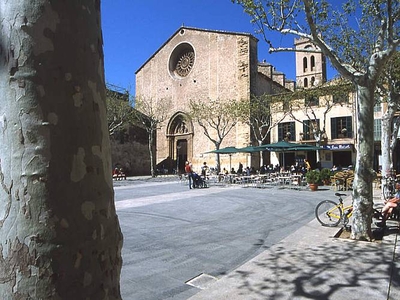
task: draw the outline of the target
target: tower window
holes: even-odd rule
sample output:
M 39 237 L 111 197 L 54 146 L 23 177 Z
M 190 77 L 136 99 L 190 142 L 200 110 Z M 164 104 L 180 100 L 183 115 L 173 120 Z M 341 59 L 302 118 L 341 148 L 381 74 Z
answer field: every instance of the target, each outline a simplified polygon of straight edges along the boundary
M 313 56 L 311 56 L 311 58 L 310 62 L 311 66 L 309 67 L 311 67 L 311 71 L 314 71 L 315 69 L 315 57 Z
M 303 72 L 306 72 L 308 67 L 307 64 L 308 64 L 307 61 L 307 57 L 304 57 L 303 60 Z
M 308 79 L 306 78 L 304 78 L 304 87 L 308 87 Z

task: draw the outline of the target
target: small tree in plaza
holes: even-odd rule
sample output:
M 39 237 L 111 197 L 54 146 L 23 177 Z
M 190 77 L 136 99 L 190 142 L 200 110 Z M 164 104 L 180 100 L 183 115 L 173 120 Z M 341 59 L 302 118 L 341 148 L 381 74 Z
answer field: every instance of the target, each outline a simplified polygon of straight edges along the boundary
M 279 105 L 280 101 L 276 101 L 275 99 L 281 100 L 273 95 L 263 95 L 259 96 L 252 96 L 250 101 L 242 101 L 243 108 L 240 110 L 243 112 L 243 116 L 241 118 L 242 122 L 250 126 L 253 137 L 251 140 L 256 140 L 258 146 L 260 146 L 266 142 L 272 129 L 280 123 L 286 116 L 289 113 L 287 112 L 282 113 L 279 118 L 273 118 L 271 114 L 272 111 L 276 111 L 275 107 Z M 264 165 L 262 152 L 260 152 L 260 166 Z
M 328 59 L 341 76 L 354 84 L 356 92 L 356 113 L 358 126 L 356 147 L 357 151 L 353 197 L 354 213 L 353 213 L 351 238 L 362 240 L 371 240 L 371 226 L 373 207 L 372 183 L 374 176 L 373 164 L 374 146 L 373 126 L 375 95 L 378 80 L 390 57 L 394 55 L 400 43 L 399 37 L 400 7 L 398 1 L 387 0 L 345 1 L 341 3 L 331 3 L 327 1 L 299 0 L 232 0 L 232 2 L 242 5 L 254 22 L 270 47 L 270 51 L 297 51 L 291 47 L 274 47 L 272 43 L 268 38 L 268 31 L 274 31 L 308 39 L 317 46 Z M 300 49 L 305 52 L 314 50 Z
M 135 100 L 135 110 L 133 110 L 134 116 L 134 121 L 141 125 L 141 127 L 145 129 L 148 135 L 148 145 L 149 149 L 151 174 L 154 178 L 156 174 L 154 159 L 154 148 L 155 142 L 156 132 L 162 128 L 162 124 L 167 120 L 168 116 L 172 103 L 171 99 L 159 99 L 151 98 L 137 97 Z
M 106 99 L 107 107 L 107 117 L 109 132 L 110 135 L 113 135 L 117 132 L 123 129 L 125 126 L 134 121 L 134 113 L 130 97 L 129 92 L 125 90 L 116 90 L 116 87 L 108 85 L 106 93 L 107 97 Z
M 200 101 L 191 100 L 189 105 L 190 107 L 190 115 L 193 120 L 196 121 L 203 130 L 204 135 L 214 144 L 216 150 L 220 149 L 220 147 L 224 139 L 236 125 L 239 121 L 243 111 L 249 107 L 244 105 L 244 101 L 239 101 L 231 100 L 233 101 L 224 100 L 224 101 L 217 99 L 218 100 Z M 218 152 L 216 155 L 216 166 L 219 171 L 220 169 L 220 158 Z

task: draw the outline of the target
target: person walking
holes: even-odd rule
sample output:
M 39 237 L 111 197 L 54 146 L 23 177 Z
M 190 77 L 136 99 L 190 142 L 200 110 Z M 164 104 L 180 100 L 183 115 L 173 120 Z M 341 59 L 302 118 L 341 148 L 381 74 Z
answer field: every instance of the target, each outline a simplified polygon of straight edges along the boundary
M 307 172 L 311 170 L 311 167 L 309 161 L 306 159 L 304 159 L 304 165 Z
M 192 189 L 192 171 L 193 173 L 192 168 L 192 166 L 190 162 L 188 161 L 186 161 L 185 164 L 185 173 L 187 174 L 189 183 L 189 188 Z

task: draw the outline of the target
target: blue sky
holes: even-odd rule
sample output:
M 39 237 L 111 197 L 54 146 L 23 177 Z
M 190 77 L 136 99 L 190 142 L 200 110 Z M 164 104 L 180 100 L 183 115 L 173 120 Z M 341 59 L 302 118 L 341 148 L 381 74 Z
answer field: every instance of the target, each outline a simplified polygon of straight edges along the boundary
M 104 43 L 106 82 L 127 89 L 134 95 L 135 73 L 138 69 L 183 23 L 185 26 L 216 30 L 251 33 L 259 39 L 258 48 L 258 57 L 259 61 L 265 60 L 275 66 L 278 71 L 284 72 L 289 79 L 295 79 L 295 70 L 294 53 L 268 53 L 268 48 L 262 37 L 255 34 L 255 28 L 250 22 L 250 17 L 244 13 L 242 7 L 227 0 L 119 0 L 102 0 L 102 24 Z M 269 35 L 275 46 L 293 46 L 293 36 L 285 36 L 275 33 Z M 328 78 L 332 76 L 328 70 Z

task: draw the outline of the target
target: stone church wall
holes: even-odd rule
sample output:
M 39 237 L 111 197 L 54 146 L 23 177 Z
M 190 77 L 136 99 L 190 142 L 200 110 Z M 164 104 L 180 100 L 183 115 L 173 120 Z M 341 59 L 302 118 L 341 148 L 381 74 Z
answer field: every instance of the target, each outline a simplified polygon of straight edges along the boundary
M 231 100 L 250 99 L 251 85 L 256 86 L 255 76 L 257 69 L 253 62 L 257 60 L 257 40 L 249 34 L 232 34 L 228 33 L 202 30 L 194 30 L 187 28 L 182 28 L 174 35 L 151 57 L 136 74 L 136 95 L 151 98 L 170 98 L 174 102 L 170 112 L 171 117 L 177 112 L 187 113 L 189 109 L 188 105 L 190 100 L 200 100 L 219 99 L 223 101 Z M 188 139 L 187 158 L 197 165 L 202 163 L 204 159 L 202 153 L 215 149 L 213 145 L 203 133 L 202 129 L 196 124 L 192 123 L 193 129 L 193 135 Z M 187 44 L 191 46 L 195 54 L 194 64 L 190 73 L 185 77 L 176 77 L 171 70 L 171 58 L 176 48 L 183 44 Z M 157 163 L 169 158 L 175 159 L 174 147 L 171 147 L 171 141 L 166 138 L 166 129 L 168 120 L 158 132 L 157 141 Z M 229 146 L 245 147 L 249 139 L 249 126 L 238 125 L 224 141 L 222 147 Z
M 208 30 L 185 27 L 181 27 L 136 71 L 136 96 L 146 98 L 171 99 L 173 104 L 169 112 L 169 118 L 157 133 L 156 158 L 157 164 L 171 169 L 183 160 L 190 160 L 193 164 L 195 170 L 199 170 L 204 160 L 210 166 L 215 166 L 215 155 L 204 153 L 215 149 L 215 145 L 205 136 L 202 128 L 188 118 L 190 100 L 199 101 L 219 100 L 221 101 L 250 100 L 250 96 L 279 92 L 280 83 L 285 84 L 285 77 L 274 71 L 272 67 L 265 67 L 265 74 L 259 73 L 257 39 L 250 34 Z M 224 139 L 220 147 L 234 146 L 238 148 L 248 146 L 251 142 L 250 127 L 242 123 L 238 123 Z M 258 169 L 258 160 L 251 161 L 248 154 L 240 153 L 231 156 L 221 155 L 221 167 L 229 167 L 230 162 L 235 169 L 240 162 L 245 166 L 253 166 Z M 186 119 L 185 130 L 177 134 L 175 123 L 178 118 Z M 278 83 L 272 76 L 277 76 Z

